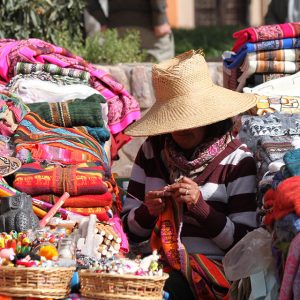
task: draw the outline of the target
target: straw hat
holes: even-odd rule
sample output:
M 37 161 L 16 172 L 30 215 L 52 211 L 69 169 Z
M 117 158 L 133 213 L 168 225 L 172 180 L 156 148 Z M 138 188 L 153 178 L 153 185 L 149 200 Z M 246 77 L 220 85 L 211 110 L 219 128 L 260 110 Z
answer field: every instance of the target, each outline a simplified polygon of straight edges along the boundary
M 133 136 L 149 136 L 162 134 L 171 132 L 205 126 L 237 115 L 255 106 L 257 97 L 253 94 L 240 93 L 215 85 L 210 77 L 207 64 L 200 51 L 191 50 L 176 57 L 153 66 L 152 71 L 152 79 L 156 100 L 154 104 L 142 118 L 129 126 L 125 131 L 126 134 Z

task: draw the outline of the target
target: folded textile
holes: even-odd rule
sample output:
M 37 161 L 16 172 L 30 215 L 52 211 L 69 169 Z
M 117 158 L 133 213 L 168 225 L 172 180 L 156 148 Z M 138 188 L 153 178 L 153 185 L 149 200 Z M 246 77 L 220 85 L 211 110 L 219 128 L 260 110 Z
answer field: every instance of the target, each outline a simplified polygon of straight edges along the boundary
M 106 103 L 106 101 L 100 94 L 95 94 L 90 96 L 85 99 L 77 99 L 61 102 L 55 102 L 51 103 L 47 102 L 43 102 L 28 104 L 27 105 L 31 111 L 39 115 L 42 119 L 48 123 L 59 126 L 64 127 L 82 126 L 97 127 L 104 127 L 105 125 L 103 121 L 102 114 L 101 103 Z
M 106 193 L 99 195 L 101 194 L 88 195 L 72 196 L 67 199 L 64 204 L 63 207 L 80 207 L 84 208 L 87 207 L 111 207 L 112 205 L 112 193 L 108 192 L 104 192 Z M 47 195 L 41 194 L 35 197 L 35 198 L 49 203 L 54 204 L 56 203 L 60 196 L 49 194 Z
M 73 128 L 83 132 L 83 133 L 88 134 L 90 135 L 100 143 L 100 145 L 104 146 L 104 144 L 108 141 L 110 137 L 110 133 L 106 128 L 102 127 L 97 127 L 79 126 L 74 126 Z
M 96 68 L 91 64 L 87 62 L 82 58 L 71 53 L 65 49 L 38 39 L 32 38 L 26 40 L 0 39 L 0 80 L 9 81 L 14 75 L 14 70 L 18 62 L 49 64 L 53 64 L 63 68 L 71 68 L 84 71 L 90 73 L 90 85 L 94 88 L 99 91 L 102 96 L 107 100 L 109 108 L 108 115 L 108 125 L 112 134 L 116 134 L 122 131 L 130 124 L 134 121 L 140 118 L 140 110 L 138 102 L 125 90 L 124 86 L 112 78 L 109 74 L 102 70 Z
M 80 214 L 84 216 L 88 216 L 92 214 L 95 214 L 98 220 L 101 221 L 107 221 L 109 220 L 109 216 L 107 212 L 108 211 L 107 208 L 101 207 L 79 208 L 81 207 L 66 207 L 67 210 L 72 212 Z
M 72 77 L 79 78 L 83 81 L 84 81 L 88 82 L 90 78 L 90 74 L 89 72 L 73 68 L 66 68 L 60 67 L 54 64 L 46 64 L 38 63 L 32 64 L 30 63 L 18 62 L 15 67 L 14 71 L 14 75 L 21 74 L 28 74 L 39 71 L 43 71 L 54 75 L 58 75 Z
M 239 31 L 234 33 L 233 36 L 236 40 L 232 49 L 232 51 L 238 51 L 242 45 L 248 42 L 257 42 L 273 40 L 287 38 L 300 37 L 300 25 L 299 21 L 294 23 L 275 24 L 269 25 L 265 25 L 254 27 L 250 27 Z
M 245 86 L 246 82 L 247 79 L 252 75 L 256 73 L 280 73 L 293 74 L 299 71 L 300 69 L 300 62 L 282 61 L 259 61 L 249 60 L 247 55 L 243 63 L 240 68 L 242 73 L 240 77 L 238 79 L 239 84 L 237 88 L 237 91 L 241 91 L 244 86 Z
M 20 94 L 24 93 L 23 96 L 25 103 L 30 102 L 34 102 L 45 101 L 45 99 L 40 99 L 36 98 L 38 93 L 37 89 L 34 93 L 30 93 L 28 94 L 28 90 L 26 91 L 27 86 L 26 85 L 27 82 L 36 81 L 41 81 L 45 82 L 52 83 L 59 87 L 62 86 L 68 87 L 70 85 L 78 85 L 82 87 L 86 87 L 92 89 L 86 81 L 82 81 L 79 77 L 71 77 L 59 75 L 52 74 L 42 71 L 39 71 L 28 74 L 20 74 L 16 75 L 10 79 L 8 83 L 6 83 L 6 88 L 10 91 L 15 93 Z M 80 95 L 82 94 L 76 88 L 74 92 Z M 50 95 L 56 94 L 54 90 Z M 28 95 L 27 99 L 25 98 Z M 32 89 L 32 87 L 29 88 Z
M 13 187 L 20 191 L 31 195 L 50 194 L 62 195 L 64 192 L 68 192 L 71 196 L 89 194 L 103 194 L 107 192 L 108 188 L 105 182 L 107 179 L 105 168 L 99 164 L 101 163 L 84 163 L 76 165 L 63 166 L 58 164 L 50 164 L 42 162 L 35 162 L 28 164 L 23 164 L 19 170 L 15 172 L 15 178 L 13 182 Z
M 247 43 L 242 46 L 236 53 L 234 52 L 226 51 L 223 54 L 224 59 L 223 62 L 227 68 L 232 68 L 239 67 L 243 63 L 244 59 L 248 53 L 261 51 L 265 51 L 283 49 L 289 49 L 300 48 L 300 38 L 287 38 L 285 39 L 265 41 L 254 43 Z
M 12 135 L 21 121 L 24 117 L 29 111 L 29 109 L 17 95 L 2 90 L 0 93 L 0 134 L 6 136 L 12 136 Z
M 243 92 L 248 93 L 254 93 L 259 95 L 270 96 L 277 96 L 284 95 L 293 96 L 300 96 L 300 72 L 288 76 L 275 79 L 269 81 L 261 84 L 253 88 L 249 88 L 247 87 L 243 88 Z
M 228 69 L 224 64 L 223 67 L 223 87 L 230 89 L 235 91 L 238 85 L 238 78 L 241 74 L 241 71 L 237 68 Z
M 249 53 L 247 55 L 249 61 L 287 61 L 296 62 L 300 61 L 300 49 L 282 49 L 278 50 L 266 51 L 261 51 Z
M 259 85 L 266 82 L 276 79 L 288 76 L 292 76 L 290 74 L 278 73 L 267 73 L 265 74 L 262 73 L 258 74 L 254 74 L 247 78 L 246 85 L 247 87 L 243 88 L 245 89 L 250 88 L 250 89 Z
M 71 128 L 58 127 L 45 122 L 37 115 L 31 112 L 30 111 L 23 119 L 15 132 L 13 140 L 16 145 L 16 156 L 24 163 L 28 163 L 34 160 L 43 161 L 43 160 L 54 161 L 66 164 L 76 164 L 88 161 L 100 161 L 105 170 L 109 170 L 109 163 L 104 148 L 95 139 L 81 131 Z

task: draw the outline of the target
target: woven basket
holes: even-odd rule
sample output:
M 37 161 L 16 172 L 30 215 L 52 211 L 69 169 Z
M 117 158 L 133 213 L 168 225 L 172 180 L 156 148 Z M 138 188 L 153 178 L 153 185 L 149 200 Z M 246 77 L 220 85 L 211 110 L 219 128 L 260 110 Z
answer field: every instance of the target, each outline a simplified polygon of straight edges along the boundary
M 137 300 L 141 299 L 154 300 L 162 300 L 162 293 L 165 281 L 168 277 L 168 273 L 161 276 L 145 276 L 125 275 L 101 273 L 97 273 L 86 270 L 79 271 L 81 291 L 81 295 L 85 297 L 101 300 L 111 300 L 115 299 L 126 300 Z
M 69 295 L 70 289 L 70 284 L 75 268 L 66 268 L 58 267 L 40 268 L 34 267 L 30 268 L 22 267 L 10 267 L 0 266 L 0 294 L 5 295 L 18 297 L 23 297 L 56 298 L 64 298 Z

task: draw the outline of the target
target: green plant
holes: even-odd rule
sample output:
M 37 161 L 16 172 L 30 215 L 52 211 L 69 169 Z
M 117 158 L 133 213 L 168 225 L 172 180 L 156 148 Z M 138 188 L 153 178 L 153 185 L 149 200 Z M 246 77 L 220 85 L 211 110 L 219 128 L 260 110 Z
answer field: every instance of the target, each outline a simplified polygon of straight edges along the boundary
M 43 39 L 49 42 L 56 43 L 56 38 L 57 34 L 66 31 L 73 38 L 82 39 L 82 31 L 83 25 L 81 12 L 83 11 L 85 4 L 84 0 L 10 0 L 0 0 L 0 16 L 1 20 L 0 25 L 0 37 L 5 38 L 26 39 L 30 37 Z
M 204 27 L 205 26 L 192 29 L 174 29 L 175 49 L 176 54 L 184 52 L 191 49 L 203 49 L 206 57 L 210 59 L 221 58 L 223 51 L 231 49 L 233 45 L 234 41 L 232 34 L 236 31 L 242 29 L 242 26 L 210 26 Z
M 139 31 L 135 30 L 127 30 L 126 34 L 120 38 L 116 29 L 109 29 L 102 33 L 97 34 L 93 37 L 88 37 L 86 40 L 86 59 L 90 61 L 95 63 L 97 62 L 109 64 L 142 62 L 146 60 L 147 55 L 145 51 L 141 50 L 140 40 L 140 36 Z
M 109 29 L 104 32 L 100 32 L 90 37 L 87 37 L 84 44 L 79 40 L 74 40 L 65 32 L 60 33 L 55 37 L 59 45 L 82 57 L 86 60 L 92 63 L 105 64 L 127 63 L 142 62 L 146 61 L 147 55 L 145 51 L 141 50 L 140 41 L 140 36 L 138 30 L 128 30 L 124 36 L 120 38 L 116 29 Z

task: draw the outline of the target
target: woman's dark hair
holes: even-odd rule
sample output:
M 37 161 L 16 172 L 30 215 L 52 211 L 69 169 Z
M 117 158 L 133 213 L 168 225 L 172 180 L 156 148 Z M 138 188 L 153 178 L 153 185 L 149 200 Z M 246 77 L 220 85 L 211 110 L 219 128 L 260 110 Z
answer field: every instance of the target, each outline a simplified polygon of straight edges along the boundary
M 233 122 L 231 118 L 229 118 L 212 124 L 206 126 L 206 137 L 208 140 L 221 137 L 222 136 L 226 133 L 232 130 L 233 124 Z

